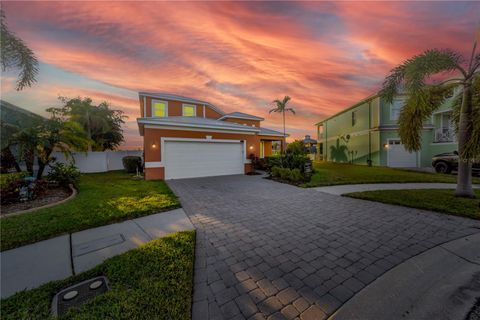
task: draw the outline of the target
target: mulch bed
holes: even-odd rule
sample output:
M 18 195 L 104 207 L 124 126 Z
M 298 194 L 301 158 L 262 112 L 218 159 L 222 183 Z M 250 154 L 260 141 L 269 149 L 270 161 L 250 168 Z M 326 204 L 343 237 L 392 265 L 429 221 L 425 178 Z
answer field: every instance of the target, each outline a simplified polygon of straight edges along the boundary
M 11 204 L 1 205 L 1 215 L 3 216 L 20 211 L 26 210 L 43 206 L 48 204 L 57 202 L 67 198 L 72 194 L 71 190 L 63 188 L 54 188 L 46 190 L 45 194 L 33 200 L 25 202 L 13 203 Z

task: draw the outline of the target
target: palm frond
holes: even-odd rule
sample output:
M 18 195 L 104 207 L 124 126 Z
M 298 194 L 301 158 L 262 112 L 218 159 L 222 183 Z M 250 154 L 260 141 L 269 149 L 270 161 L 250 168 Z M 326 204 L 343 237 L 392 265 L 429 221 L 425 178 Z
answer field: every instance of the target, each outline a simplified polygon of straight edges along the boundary
M 465 72 L 460 65 L 462 58 L 460 54 L 448 49 L 438 50 L 440 49 L 432 49 L 408 59 L 398 66 L 391 70 L 390 74 L 386 78 L 380 91 L 380 95 L 384 98 L 387 103 L 391 103 L 393 99 L 400 89 L 404 89 L 409 94 L 414 94 L 425 86 L 425 80 L 432 75 L 442 72 L 446 72 L 456 70 L 460 70 L 464 75 Z
M 17 91 L 24 89 L 25 87 L 29 87 L 36 82 L 36 77 L 38 73 L 38 61 L 33 52 L 24 42 L 8 29 L 5 20 L 5 16 L 3 10 L 1 11 L 0 42 L 0 58 L 3 72 L 9 69 L 16 69 L 20 70 L 17 82 Z
M 411 152 L 420 150 L 422 142 L 421 137 L 424 123 L 430 118 L 433 112 L 443 104 L 448 93 L 453 91 L 458 84 L 449 84 L 451 85 L 435 86 L 426 87 L 414 94 L 409 95 L 405 105 L 403 107 L 398 121 L 399 125 L 399 135 L 406 149 Z
M 295 110 L 292 108 L 287 108 L 286 107 L 285 112 L 293 112 L 291 113 L 296 114 Z
M 270 110 L 269 109 L 269 113 L 276 112 L 280 112 L 279 108 L 274 108 Z

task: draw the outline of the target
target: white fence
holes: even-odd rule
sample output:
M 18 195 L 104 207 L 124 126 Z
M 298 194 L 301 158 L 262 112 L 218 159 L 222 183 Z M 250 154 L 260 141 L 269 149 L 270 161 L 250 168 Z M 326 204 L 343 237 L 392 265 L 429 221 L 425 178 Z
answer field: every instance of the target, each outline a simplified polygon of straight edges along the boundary
M 93 152 L 76 152 L 72 153 L 75 166 L 83 173 L 105 172 L 115 170 L 123 170 L 122 158 L 126 156 L 138 156 L 143 157 L 143 151 L 139 150 L 133 150 L 131 151 L 115 151 Z M 70 158 L 66 159 L 63 153 L 59 152 L 55 152 L 51 155 L 57 159 L 57 162 L 68 163 L 73 160 Z M 48 173 L 48 168 L 45 169 Z

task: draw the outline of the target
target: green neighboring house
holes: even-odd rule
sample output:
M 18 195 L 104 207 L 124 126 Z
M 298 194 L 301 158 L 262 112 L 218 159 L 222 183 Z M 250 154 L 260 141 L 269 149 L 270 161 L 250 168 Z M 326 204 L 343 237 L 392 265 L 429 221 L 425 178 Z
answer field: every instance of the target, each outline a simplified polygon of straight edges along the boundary
M 445 102 L 424 125 L 422 133 L 422 147 L 420 151 L 411 153 L 407 152 L 403 146 L 399 137 L 397 121 L 406 96 L 397 96 L 391 104 L 386 102 L 377 94 L 367 98 L 344 110 L 328 118 L 316 123 L 317 131 L 318 156 L 320 160 L 339 162 L 347 162 L 366 165 L 370 163 L 375 166 L 382 166 L 410 168 L 431 167 L 431 159 L 435 154 L 457 151 L 457 144 L 451 119 L 451 110 L 453 97 L 449 97 Z

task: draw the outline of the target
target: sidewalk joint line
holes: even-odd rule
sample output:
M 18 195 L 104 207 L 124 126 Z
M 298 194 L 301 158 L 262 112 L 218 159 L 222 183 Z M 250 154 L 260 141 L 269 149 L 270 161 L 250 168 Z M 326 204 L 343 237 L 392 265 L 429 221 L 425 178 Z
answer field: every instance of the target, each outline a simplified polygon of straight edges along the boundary
M 72 237 L 72 233 L 69 233 L 69 246 L 70 262 L 70 266 L 72 274 L 73 275 L 77 274 L 75 272 L 73 257 L 73 252 Z

